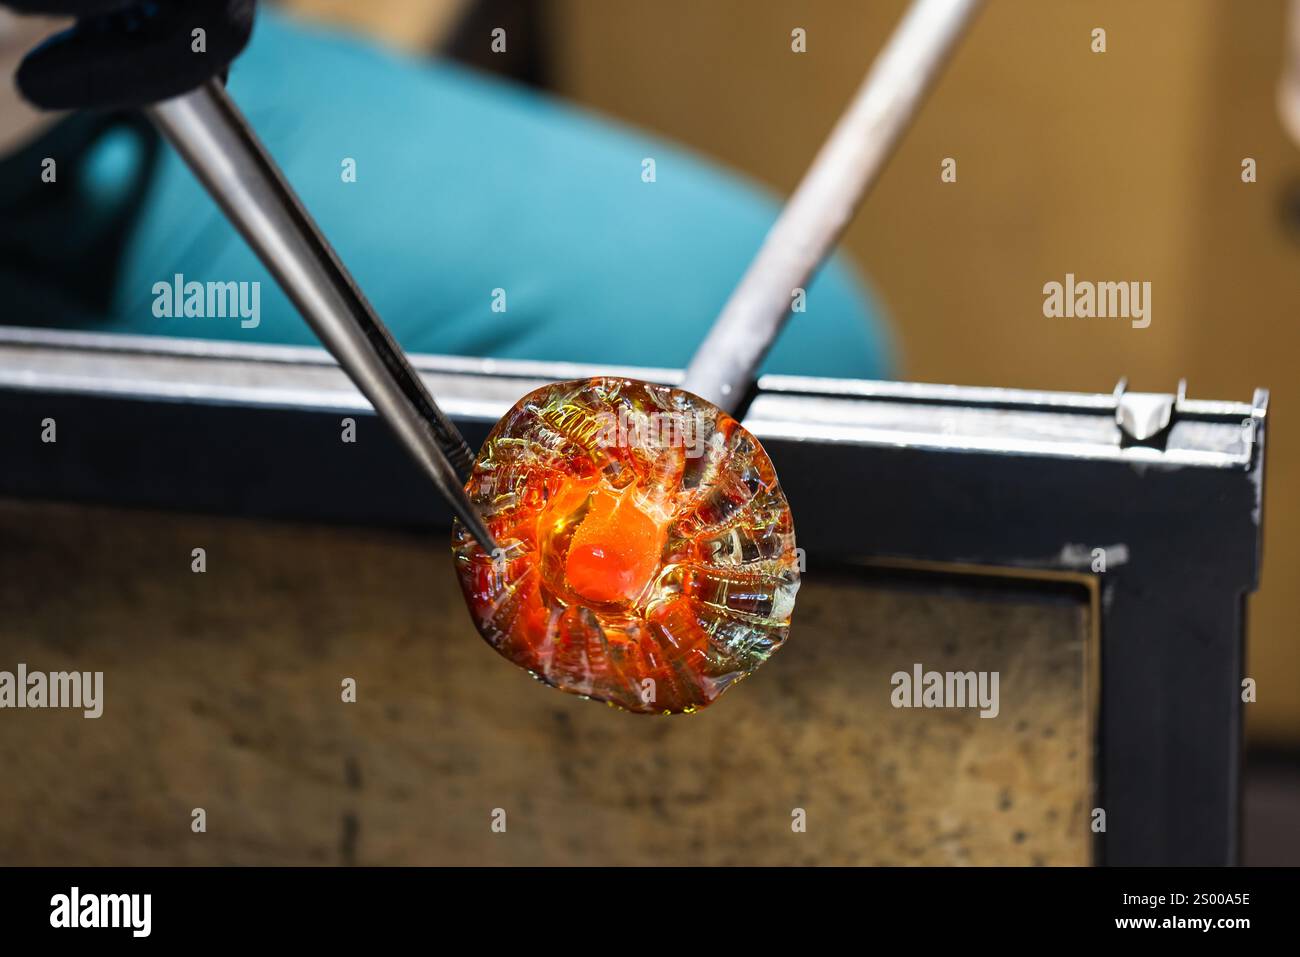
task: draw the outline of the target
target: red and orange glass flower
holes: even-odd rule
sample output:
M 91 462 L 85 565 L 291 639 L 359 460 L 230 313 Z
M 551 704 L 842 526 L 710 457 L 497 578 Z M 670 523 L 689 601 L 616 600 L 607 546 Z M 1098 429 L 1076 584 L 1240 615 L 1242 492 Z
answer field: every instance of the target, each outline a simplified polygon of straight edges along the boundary
M 491 555 L 457 522 L 452 543 L 458 573 L 474 622 L 486 641 L 501 654 L 549 685 L 637 713 L 681 713 L 701 709 L 762 664 L 786 639 L 799 579 L 792 517 L 771 462 L 759 442 L 731 416 L 685 391 L 621 378 L 605 377 L 550 384 L 525 396 L 499 422 L 480 451 L 466 488 L 500 547 Z

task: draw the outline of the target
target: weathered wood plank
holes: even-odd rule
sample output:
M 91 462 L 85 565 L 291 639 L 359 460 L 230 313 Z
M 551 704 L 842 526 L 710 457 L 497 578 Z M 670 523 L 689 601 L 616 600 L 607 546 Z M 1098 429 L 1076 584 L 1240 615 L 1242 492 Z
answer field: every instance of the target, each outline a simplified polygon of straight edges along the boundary
M 895 580 L 818 575 L 815 558 L 799 599 L 791 641 L 767 666 L 700 715 L 664 719 L 634 716 L 548 690 L 502 660 L 477 637 L 464 610 L 442 537 L 68 506 L 0 503 L 0 668 L 105 671 L 104 716 L 90 721 L 71 711 L 0 710 L 0 864 L 622 864 L 1079 863 L 1088 860 L 1089 755 L 1083 680 L 1086 610 L 1081 604 L 1025 591 L 903 587 Z M 938 670 L 999 670 L 1001 715 L 989 721 L 970 711 L 893 709 L 889 676 L 916 662 Z M 191 573 L 191 548 L 207 549 L 207 573 Z M 358 703 L 341 702 L 340 682 L 356 678 Z M 207 833 L 190 832 L 194 807 L 207 810 Z M 507 811 L 505 834 L 489 828 L 494 807 Z M 807 810 L 807 833 L 790 829 L 795 807 Z

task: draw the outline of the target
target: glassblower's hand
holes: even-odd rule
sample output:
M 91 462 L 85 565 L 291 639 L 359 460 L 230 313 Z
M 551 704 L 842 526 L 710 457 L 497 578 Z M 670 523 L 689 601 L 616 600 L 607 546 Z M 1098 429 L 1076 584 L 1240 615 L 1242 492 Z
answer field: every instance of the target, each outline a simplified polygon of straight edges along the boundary
M 40 109 L 105 109 L 135 107 L 183 94 L 224 71 L 245 46 L 251 34 L 255 0 L 158 0 L 132 3 L 125 0 L 0 0 L 0 4 L 18 13 L 77 18 L 75 26 L 48 39 L 25 57 L 16 73 L 17 86 L 25 99 Z

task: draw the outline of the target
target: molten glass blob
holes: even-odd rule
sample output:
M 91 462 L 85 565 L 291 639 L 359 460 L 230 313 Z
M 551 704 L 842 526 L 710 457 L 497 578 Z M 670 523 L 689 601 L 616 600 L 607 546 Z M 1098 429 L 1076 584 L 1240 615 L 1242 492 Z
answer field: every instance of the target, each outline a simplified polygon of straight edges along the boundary
M 687 713 L 705 706 L 764 662 L 785 640 L 799 582 L 791 514 L 769 458 L 756 439 L 729 415 L 688 392 L 631 380 L 607 377 L 551 384 L 524 397 L 500 420 L 480 452 L 466 488 L 499 545 L 497 554 L 487 554 L 458 521 L 453 528 L 453 551 L 464 594 L 478 630 L 499 653 L 551 686 L 640 713 Z

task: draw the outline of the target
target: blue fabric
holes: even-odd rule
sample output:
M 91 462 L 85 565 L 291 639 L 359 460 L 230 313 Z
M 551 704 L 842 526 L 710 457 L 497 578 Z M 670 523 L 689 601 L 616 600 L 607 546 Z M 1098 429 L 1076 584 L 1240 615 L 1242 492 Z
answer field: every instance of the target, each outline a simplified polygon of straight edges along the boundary
M 344 37 L 263 14 L 247 52 L 232 66 L 229 89 L 392 332 L 408 351 L 675 367 L 684 366 L 772 224 L 778 209 L 769 196 L 685 152 L 542 96 L 447 64 L 412 61 Z M 157 157 L 138 215 L 126 233 L 106 308 L 80 320 L 81 327 L 106 331 L 313 345 L 313 335 L 261 265 L 169 147 Z M 880 378 L 889 372 L 889 343 L 860 283 L 843 261 L 835 261 L 809 287 L 806 312 L 794 316 L 768 360 L 767 371 Z M 259 325 L 244 329 L 237 318 L 157 318 L 154 285 L 180 273 L 189 282 L 261 281 Z M 139 135 L 123 129 L 99 138 L 75 170 L 87 207 L 107 205 L 147 148 Z M 656 182 L 642 182 L 642 160 L 655 159 Z M 356 160 L 356 182 L 342 181 L 344 158 Z M 492 311 L 494 289 L 505 290 L 506 312 Z

